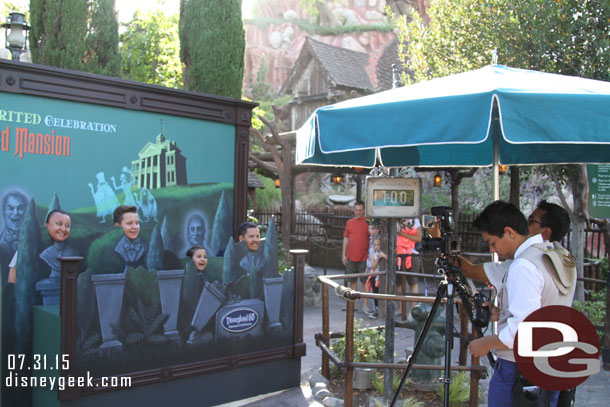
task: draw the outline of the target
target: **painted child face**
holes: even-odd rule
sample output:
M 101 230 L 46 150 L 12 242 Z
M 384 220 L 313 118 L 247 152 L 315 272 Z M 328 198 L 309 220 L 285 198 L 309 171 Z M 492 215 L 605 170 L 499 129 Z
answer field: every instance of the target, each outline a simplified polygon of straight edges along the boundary
M 193 262 L 195 266 L 198 271 L 202 271 L 206 268 L 208 260 L 207 257 L 207 253 L 205 249 L 200 249 L 196 250 L 192 257 Z
M 132 212 L 128 212 L 122 215 L 122 219 L 120 224 L 116 223 L 115 222 L 115 226 L 120 226 L 123 230 L 123 231 L 127 238 L 131 240 L 135 240 L 138 236 L 140 231 L 140 222 L 137 214 Z
M 374 251 L 376 251 L 377 252 L 381 250 L 381 242 L 379 240 L 375 240 L 373 241 L 373 245 Z
M 69 216 L 58 212 L 54 212 L 50 217 L 46 225 L 50 236 L 54 241 L 59 242 L 65 241 L 70 236 L 71 221 Z
M 260 235 L 259 231 L 257 227 L 247 228 L 245 236 L 239 236 L 239 240 L 245 240 L 248 250 L 253 251 L 257 251 L 260 245 Z
M 380 230 L 372 225 L 369 225 L 368 228 L 369 235 L 373 237 L 378 235 L 379 231 Z

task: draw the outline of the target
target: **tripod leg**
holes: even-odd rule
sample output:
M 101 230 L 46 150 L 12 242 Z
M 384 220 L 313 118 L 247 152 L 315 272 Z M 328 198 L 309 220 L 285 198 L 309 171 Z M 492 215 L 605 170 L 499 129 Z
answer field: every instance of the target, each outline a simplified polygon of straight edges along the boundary
M 409 358 L 406 369 L 392 400 L 390 407 L 394 406 L 410 372 L 426 336 L 436 314 L 439 305 L 447 290 L 447 285 L 445 281 L 438 286 L 436 297 L 429 314 L 414 347 L 413 353 Z
M 454 285 L 450 282 L 447 286 L 447 299 L 448 299 L 445 310 L 445 364 L 444 375 L 439 380 L 444 386 L 444 406 L 449 407 L 449 397 L 450 385 L 452 381 L 450 369 L 451 365 L 451 352 L 453 345 L 453 305 Z

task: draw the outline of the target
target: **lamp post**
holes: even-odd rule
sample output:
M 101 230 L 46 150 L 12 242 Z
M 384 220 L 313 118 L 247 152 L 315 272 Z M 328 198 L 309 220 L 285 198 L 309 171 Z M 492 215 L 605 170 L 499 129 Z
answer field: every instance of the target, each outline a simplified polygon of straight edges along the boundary
M 12 52 L 12 60 L 16 60 L 19 61 L 21 54 L 27 50 L 27 46 L 28 32 L 30 28 L 25 19 L 25 15 L 17 12 L 11 12 L 6 19 L 6 23 L 2 24 L 2 27 L 5 28 L 5 47 Z

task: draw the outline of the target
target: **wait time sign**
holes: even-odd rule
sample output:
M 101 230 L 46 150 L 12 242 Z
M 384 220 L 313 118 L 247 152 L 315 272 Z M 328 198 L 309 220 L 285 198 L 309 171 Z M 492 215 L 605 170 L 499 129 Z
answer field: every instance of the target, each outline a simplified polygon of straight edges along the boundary
M 604 165 L 588 165 L 587 168 L 589 183 L 589 211 L 591 216 L 598 218 L 610 218 L 610 164 L 606 164 Z

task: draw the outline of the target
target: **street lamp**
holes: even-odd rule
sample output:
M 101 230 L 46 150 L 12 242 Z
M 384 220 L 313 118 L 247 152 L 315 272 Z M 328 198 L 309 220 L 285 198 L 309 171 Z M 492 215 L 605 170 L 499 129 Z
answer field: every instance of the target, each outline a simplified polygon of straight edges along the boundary
M 331 176 L 331 180 L 334 184 L 338 185 L 342 183 L 343 181 L 343 176 L 340 174 L 336 173 Z
M 16 60 L 19 61 L 20 55 L 27 50 L 27 40 L 30 27 L 25 20 L 25 15 L 17 12 L 11 12 L 6 19 L 6 23 L 2 24 L 5 29 L 5 47 L 12 52 L 12 60 Z

